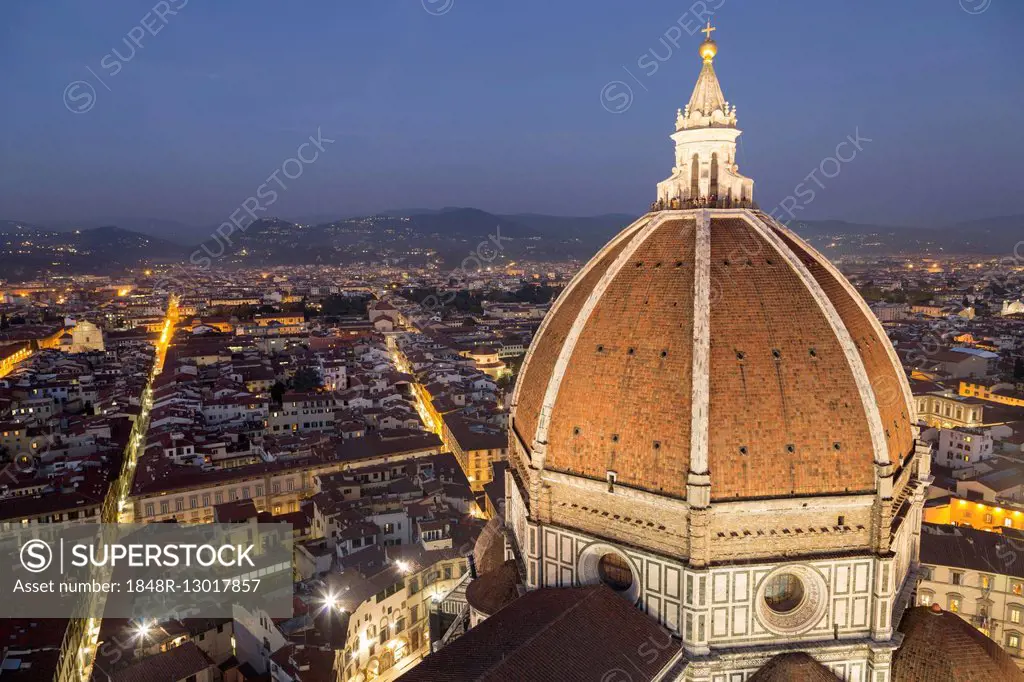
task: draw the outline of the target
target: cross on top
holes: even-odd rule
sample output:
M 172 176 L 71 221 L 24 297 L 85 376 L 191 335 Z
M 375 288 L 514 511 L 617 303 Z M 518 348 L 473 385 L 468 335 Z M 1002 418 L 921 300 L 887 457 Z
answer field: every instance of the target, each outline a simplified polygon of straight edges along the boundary
M 699 32 L 706 33 L 706 39 L 709 40 L 711 39 L 711 33 L 717 30 L 717 29 L 711 26 L 710 20 L 708 20 L 707 27 Z

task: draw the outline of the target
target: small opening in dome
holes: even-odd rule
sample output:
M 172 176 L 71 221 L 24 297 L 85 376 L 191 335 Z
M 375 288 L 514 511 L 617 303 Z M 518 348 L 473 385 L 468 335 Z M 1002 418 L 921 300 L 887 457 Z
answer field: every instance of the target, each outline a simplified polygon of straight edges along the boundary
M 656 268 L 660 268 L 662 265 L 662 263 L 660 262 L 656 262 L 654 266 Z
M 612 442 L 613 442 L 617 443 L 619 440 L 619 435 L 617 434 L 613 434 L 611 437 Z
M 766 264 L 770 266 L 774 265 L 774 261 L 771 259 L 766 259 Z
M 795 445 L 789 443 L 786 447 L 787 452 L 790 453 L 794 453 L 795 451 Z
M 598 345 L 596 349 L 598 353 L 602 353 L 604 350 L 604 346 L 602 345 Z
M 834 450 L 838 451 L 841 450 L 841 443 L 839 442 L 835 442 L 833 445 Z
M 643 266 L 643 262 L 642 261 L 638 261 L 635 265 L 636 268 L 640 268 Z
M 627 353 L 631 356 L 635 354 L 635 348 L 631 347 L 629 347 Z
M 580 427 L 574 427 L 573 431 L 573 435 L 575 436 L 579 436 L 581 432 L 581 431 Z
M 598 563 L 598 572 L 600 580 L 609 587 L 618 592 L 623 592 L 629 589 L 633 584 L 632 570 L 626 560 L 617 554 L 609 553 L 601 557 Z
M 723 260 L 723 266 L 729 266 L 730 264 L 730 260 L 728 259 Z
M 654 441 L 653 446 L 654 450 L 660 450 L 661 448 L 661 443 L 658 441 Z
M 749 267 L 753 267 L 753 262 L 751 259 L 747 259 L 746 261 L 746 265 Z
M 748 454 L 748 450 L 747 446 L 740 446 L 739 449 L 739 453 L 742 455 L 746 455 Z
M 777 360 L 781 359 L 781 352 L 777 349 L 773 349 L 772 352 L 773 357 Z
M 683 262 L 681 261 L 676 261 L 675 266 L 677 268 L 681 268 L 683 264 Z
M 660 355 L 663 358 L 667 357 L 668 353 L 668 351 L 666 350 L 662 350 Z
M 794 610 L 803 602 L 804 592 L 802 583 L 796 576 L 788 574 L 780 574 L 771 578 L 765 588 L 764 599 L 768 607 L 777 613 L 788 613 Z
M 817 351 L 816 349 L 812 347 L 809 351 L 809 355 L 813 358 L 817 358 Z
M 745 353 L 742 351 L 736 351 L 736 355 L 737 359 L 741 361 L 745 359 Z

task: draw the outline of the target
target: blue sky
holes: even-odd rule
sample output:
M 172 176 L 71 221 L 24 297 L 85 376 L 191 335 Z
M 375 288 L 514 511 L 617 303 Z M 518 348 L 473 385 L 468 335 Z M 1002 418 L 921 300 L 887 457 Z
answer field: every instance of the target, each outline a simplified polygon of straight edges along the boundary
M 0 47 L 6 95 L 0 122 L 0 218 L 41 222 L 114 216 L 162 217 L 193 223 L 221 222 L 317 130 L 334 141 L 282 194 L 274 211 L 285 217 L 362 214 L 390 208 L 473 206 L 497 212 L 599 213 L 644 211 L 671 166 L 674 111 L 686 103 L 701 65 L 696 50 L 703 36 L 672 27 L 696 25 L 690 0 L 520 0 L 513 2 L 454 0 L 168 0 L 162 5 L 151 0 L 4 0 Z M 741 171 L 755 179 L 755 199 L 773 207 L 855 131 L 872 141 L 819 191 L 804 217 L 919 224 L 1024 212 L 1020 188 L 1024 109 L 1024 3 L 1014 0 L 785 0 L 709 0 L 720 50 L 715 66 L 728 99 L 739 108 Z M 633 100 L 625 111 L 611 114 L 603 105 L 601 89 L 614 80 L 630 85 Z

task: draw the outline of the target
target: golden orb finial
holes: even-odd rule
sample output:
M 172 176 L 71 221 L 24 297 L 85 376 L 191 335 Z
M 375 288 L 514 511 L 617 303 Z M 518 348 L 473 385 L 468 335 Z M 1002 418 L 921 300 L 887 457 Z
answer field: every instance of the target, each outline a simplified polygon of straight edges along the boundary
M 712 61 L 717 53 L 717 46 L 714 40 L 711 39 L 711 33 L 718 29 L 712 27 L 709 19 L 706 28 L 701 30 L 706 36 L 705 40 L 701 45 L 699 51 L 702 58 L 706 61 Z

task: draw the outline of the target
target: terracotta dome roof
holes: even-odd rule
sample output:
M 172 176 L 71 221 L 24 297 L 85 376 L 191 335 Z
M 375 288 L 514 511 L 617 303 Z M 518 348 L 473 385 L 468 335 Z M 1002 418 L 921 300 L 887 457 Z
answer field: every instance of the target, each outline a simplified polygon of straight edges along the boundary
M 995 642 L 955 614 L 943 611 L 937 604 L 930 607 L 918 607 L 908 610 L 903 618 L 899 629 L 904 635 L 903 643 L 895 653 L 892 664 L 892 682 L 916 682 L 923 679 L 932 682 L 1024 682 L 1024 676 L 1011 657 Z
M 841 682 L 841 679 L 806 653 L 800 652 L 781 654 L 774 657 L 749 678 L 747 682 Z
M 466 598 L 470 606 L 486 615 L 492 615 L 520 596 L 518 588 L 520 581 L 519 571 L 515 560 L 508 560 L 497 568 L 470 582 L 466 589 Z
M 505 541 L 503 521 L 498 515 L 490 519 L 478 537 L 474 546 L 473 555 L 477 570 L 482 575 L 490 572 L 501 566 L 505 560 Z
M 875 491 L 875 462 L 900 464 L 913 454 L 913 408 L 908 384 L 890 342 L 864 301 L 833 266 L 797 236 L 762 212 L 739 210 L 704 211 L 665 211 L 648 214 L 619 234 L 594 257 L 559 297 L 528 353 L 513 399 L 513 433 L 527 453 L 542 454 L 545 469 L 601 480 L 614 470 L 617 483 L 669 496 L 684 498 L 692 452 L 707 460 L 713 500 Z

